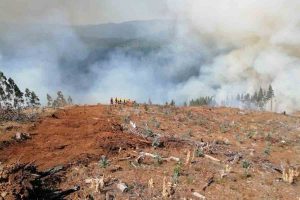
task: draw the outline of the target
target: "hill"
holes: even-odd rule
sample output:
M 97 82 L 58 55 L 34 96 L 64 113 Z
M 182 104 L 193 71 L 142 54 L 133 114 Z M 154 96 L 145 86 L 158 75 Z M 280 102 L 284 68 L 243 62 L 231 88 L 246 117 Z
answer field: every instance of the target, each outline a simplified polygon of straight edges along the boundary
M 0 138 L 0 170 L 0 191 L 9 199 L 14 199 L 14 191 L 21 191 L 29 197 L 50 197 L 60 194 L 67 199 L 81 199 L 85 198 L 100 199 L 110 198 L 123 199 L 134 198 L 151 199 L 174 198 L 172 199 L 191 198 L 223 199 L 297 199 L 300 195 L 299 175 L 300 151 L 300 117 L 266 112 L 258 112 L 227 108 L 155 106 L 146 105 L 128 106 L 114 106 L 98 105 L 96 106 L 78 106 L 68 107 L 57 110 L 48 109 L 41 112 L 38 120 L 32 123 L 2 122 Z M 20 138 L 15 133 L 23 133 Z M 16 181 L 8 184 L 11 179 Z M 32 174 L 39 174 L 38 178 Z

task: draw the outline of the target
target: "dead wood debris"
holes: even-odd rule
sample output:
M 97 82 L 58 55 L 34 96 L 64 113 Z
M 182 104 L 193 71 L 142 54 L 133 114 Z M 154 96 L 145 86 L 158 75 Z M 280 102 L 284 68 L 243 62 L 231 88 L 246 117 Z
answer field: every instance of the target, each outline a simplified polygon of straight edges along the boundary
M 205 196 L 197 192 L 193 192 L 192 195 L 200 199 L 204 200 L 207 198 Z
M 138 157 L 136 158 L 136 162 L 139 163 L 141 163 L 144 158 L 146 157 L 150 157 L 154 159 L 158 158 L 159 156 L 157 155 L 145 152 L 140 152 Z M 174 161 L 179 162 L 180 160 L 181 159 L 173 156 L 171 156 L 167 158 L 160 158 L 161 161 Z
M 202 189 L 204 192 L 214 181 L 214 177 L 213 176 L 209 178 L 206 184 Z
M 62 178 L 62 174 L 58 174 L 63 168 L 52 169 L 42 172 L 37 170 L 36 166 L 29 164 L 17 164 L 13 165 L 1 167 L 0 174 L 0 192 L 7 192 L 7 196 L 13 199 L 62 199 L 70 194 L 79 190 L 79 186 L 76 186 L 70 189 L 63 191 L 56 188 L 55 182 L 59 182 Z M 5 188 L 7 191 L 1 191 L 1 188 Z

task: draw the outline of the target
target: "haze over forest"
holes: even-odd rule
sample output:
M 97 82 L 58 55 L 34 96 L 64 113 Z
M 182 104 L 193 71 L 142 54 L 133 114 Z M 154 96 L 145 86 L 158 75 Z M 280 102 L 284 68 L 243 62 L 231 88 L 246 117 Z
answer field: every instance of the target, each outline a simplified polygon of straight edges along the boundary
M 179 104 L 200 96 L 215 96 L 217 102 L 240 93 L 252 93 L 262 87 L 267 88 L 271 83 L 275 91 L 277 111 L 291 111 L 300 109 L 299 77 L 300 73 L 300 1 L 292 0 L 287 3 L 283 0 L 226 0 L 222 1 L 188 0 L 162 1 L 104 0 L 72 1 L 56 0 L 52 1 L 30 0 L 25 2 L 20 0 L 14 1 L 0 0 L 0 70 L 12 78 L 24 89 L 28 87 L 36 91 L 43 101 L 46 94 L 61 90 L 73 96 L 75 101 L 81 103 L 107 103 L 110 97 L 124 97 L 146 102 L 149 98 L 157 104 L 174 99 Z

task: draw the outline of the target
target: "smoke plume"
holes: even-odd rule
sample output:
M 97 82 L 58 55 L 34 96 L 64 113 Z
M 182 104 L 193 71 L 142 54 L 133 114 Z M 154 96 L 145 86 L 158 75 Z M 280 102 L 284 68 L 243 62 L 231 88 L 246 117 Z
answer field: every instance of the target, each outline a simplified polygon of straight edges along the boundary
M 300 41 L 300 14 L 296 11 L 300 9 L 300 1 L 268 0 L 259 1 L 255 0 L 227 0 L 221 1 L 215 0 L 209 1 L 199 0 L 179 1 L 169 1 L 170 6 L 176 16 L 185 20 L 186 24 L 192 35 L 197 36 L 208 43 L 207 48 L 219 52 L 218 54 L 212 57 L 209 62 L 199 66 L 199 77 L 192 78 L 177 87 L 173 94 L 183 94 L 183 96 L 191 96 L 192 91 L 199 87 L 207 94 L 216 95 L 217 99 L 224 99 L 228 95 L 234 95 L 243 91 L 252 92 L 260 86 L 267 87 L 268 83 L 274 86 L 276 94 L 276 101 L 277 111 L 284 110 L 300 110 L 300 94 L 297 90 L 297 87 L 300 83 L 299 74 L 300 76 L 300 49 L 299 45 Z
M 201 96 L 215 96 L 217 101 L 221 101 L 229 96 L 235 96 L 239 93 L 253 92 L 261 86 L 266 88 L 271 83 L 275 91 L 276 101 L 276 111 L 291 111 L 300 110 L 300 94 L 297 90 L 300 84 L 300 12 L 300 2 L 296 0 L 222 0 L 168 0 L 162 1 L 165 6 L 156 8 L 169 11 L 164 15 L 158 14 L 158 18 L 164 17 L 164 20 L 158 20 L 89 26 L 74 26 L 74 17 L 66 17 L 66 10 L 56 9 L 44 16 L 48 24 L 25 24 L 21 26 L 9 23 L 2 24 L 0 44 L 0 69 L 13 78 L 23 87 L 29 87 L 37 92 L 42 98 L 48 92 L 53 94 L 56 90 L 62 90 L 74 97 L 75 101 L 82 103 L 108 102 L 110 97 L 123 97 L 135 99 L 141 102 L 146 102 L 149 98 L 156 103 L 163 103 L 172 99 L 179 103 Z M 128 16 L 130 12 L 129 7 L 127 11 L 121 10 L 129 20 L 136 16 Z M 136 5 L 136 9 L 146 9 L 147 6 Z M 114 16 L 114 11 L 110 10 L 107 14 Z M 65 25 L 49 25 L 58 22 Z M 53 23 L 49 22 L 51 18 L 55 19 Z M 155 10 L 153 3 L 150 8 Z

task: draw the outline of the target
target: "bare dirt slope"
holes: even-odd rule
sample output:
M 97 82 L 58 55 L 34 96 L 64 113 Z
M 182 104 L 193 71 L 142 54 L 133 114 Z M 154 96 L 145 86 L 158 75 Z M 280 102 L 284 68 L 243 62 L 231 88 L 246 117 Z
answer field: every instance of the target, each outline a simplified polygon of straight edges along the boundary
M 18 162 L 28 163 L 33 162 L 42 170 L 60 165 L 68 164 L 79 160 L 90 159 L 99 159 L 99 156 L 118 152 L 119 148 L 135 147 L 137 144 L 144 145 L 144 143 L 137 138 L 131 135 L 123 133 L 120 125 L 117 121 L 117 117 L 108 114 L 107 107 L 86 106 L 82 107 L 76 107 L 67 109 L 63 109 L 41 120 L 24 132 L 29 132 L 32 137 L 30 140 L 6 147 L 0 154 L 0 160 L 11 163 Z
M 177 199 L 183 198 L 190 199 L 200 199 L 194 195 L 200 194 L 209 199 L 294 199 L 298 200 L 300 193 L 299 167 L 300 161 L 300 116 L 288 116 L 274 113 L 245 111 L 227 108 L 189 107 L 182 108 L 166 106 L 103 106 L 78 106 L 62 109 L 42 117 L 35 123 L 20 124 L 8 123 L 2 124 L 2 132 L 0 136 L 0 160 L 2 166 L 10 166 L 23 163 L 35 165 L 40 172 L 59 166 L 64 166 L 59 175 L 51 178 L 48 184 L 63 191 L 78 185 L 80 189 L 65 196 L 66 199 L 162 199 L 166 198 Z M 5 198 L 12 199 L 16 196 L 12 190 L 15 190 L 14 184 L 0 177 L 0 193 L 5 192 Z M 295 171 L 291 184 L 283 180 L 284 166 Z M 30 133 L 30 138 L 23 141 L 16 141 L 13 137 L 16 132 Z M 118 188 L 119 182 L 127 184 L 127 191 L 122 193 Z M 166 159 L 173 157 L 177 159 Z

